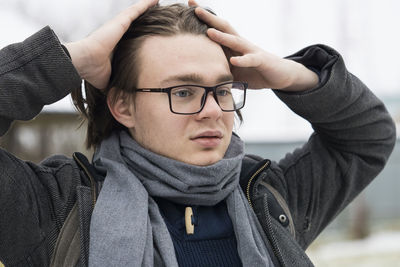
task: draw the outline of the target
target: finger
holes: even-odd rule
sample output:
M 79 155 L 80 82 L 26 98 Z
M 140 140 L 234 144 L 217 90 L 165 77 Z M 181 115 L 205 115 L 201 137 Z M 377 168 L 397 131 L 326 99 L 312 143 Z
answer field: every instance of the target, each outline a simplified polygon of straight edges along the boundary
M 189 6 L 191 7 L 195 6 L 199 6 L 199 4 L 194 0 L 189 0 L 188 3 Z
M 244 54 L 248 53 L 250 50 L 249 44 L 242 38 L 241 37 L 226 33 L 211 28 L 207 30 L 207 34 L 210 39 L 230 49 L 235 52 L 240 52 L 238 53 Z
M 223 32 L 235 35 L 238 35 L 231 25 L 226 21 L 220 18 L 204 9 L 200 7 L 199 7 L 195 9 L 195 14 L 204 22 L 210 26 Z
M 235 66 L 238 67 L 244 67 L 248 68 L 251 67 L 259 67 L 261 63 L 260 57 L 255 54 L 245 54 L 247 55 L 232 57 L 230 59 L 230 63 Z
M 157 4 L 158 0 L 142 0 L 137 3 L 129 7 L 121 12 L 113 19 L 109 22 L 114 24 L 116 24 L 114 25 L 120 24 L 124 33 L 126 32 L 132 22 L 142 14 L 149 8 Z
M 113 49 L 118 42 L 134 20 L 142 14 L 149 8 L 155 5 L 159 0 L 141 0 L 141 1 L 129 7 L 121 12 L 116 16 L 112 19 L 107 22 L 97 30 L 91 34 L 91 38 L 99 41 L 111 49 Z

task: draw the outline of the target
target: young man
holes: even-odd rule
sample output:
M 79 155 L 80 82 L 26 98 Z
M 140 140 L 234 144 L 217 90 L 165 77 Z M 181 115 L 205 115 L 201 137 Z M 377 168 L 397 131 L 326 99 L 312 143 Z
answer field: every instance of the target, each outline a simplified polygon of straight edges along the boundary
M 339 54 L 326 46 L 309 47 L 286 59 L 269 54 L 240 37 L 226 22 L 201 8 L 192 9 L 180 6 L 151 8 L 157 1 L 143 0 L 125 11 L 83 40 L 61 46 L 51 30 L 46 28 L 20 44 L 12 45 L 2 50 L 0 57 L 0 133 L 4 134 L 13 120 L 33 118 L 45 104 L 54 102 L 78 87 L 82 78 L 88 82 L 86 101 L 90 144 L 96 148 L 92 166 L 78 155 L 72 159 L 54 156 L 37 165 L 17 159 L 4 150 L 0 151 L 0 239 L 0 260 L 8 266 L 47 266 L 51 261 L 54 265 L 77 266 L 312 266 L 304 251 L 323 229 L 382 169 L 393 147 L 395 136 L 394 125 L 383 104 L 355 77 L 347 71 Z M 304 146 L 276 163 L 253 156 L 244 155 L 242 141 L 232 131 L 235 111 L 242 108 L 247 83 L 250 89 L 275 88 L 277 94 L 292 110 L 312 123 L 315 132 Z M 69 248 L 65 249 L 62 236 L 74 222 L 80 227 Z M 83 108 L 84 99 L 74 92 L 74 101 Z M 260 113 L 260 124 L 268 120 Z M 187 27 L 190 20 L 197 27 Z M 109 58 L 114 50 L 112 65 Z

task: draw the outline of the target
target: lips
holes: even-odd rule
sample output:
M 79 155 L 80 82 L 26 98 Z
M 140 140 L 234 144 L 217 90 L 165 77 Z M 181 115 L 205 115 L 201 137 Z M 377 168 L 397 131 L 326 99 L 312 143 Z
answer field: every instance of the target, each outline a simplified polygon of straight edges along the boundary
M 193 138 L 190 139 L 205 138 L 222 138 L 223 136 L 221 132 L 219 131 L 206 131 L 204 132 L 203 132 L 197 135 Z
M 223 137 L 223 136 L 222 132 L 218 131 L 204 131 L 194 136 L 194 137 L 190 139 L 195 142 L 199 145 L 203 147 L 210 148 L 218 146 L 220 144 Z

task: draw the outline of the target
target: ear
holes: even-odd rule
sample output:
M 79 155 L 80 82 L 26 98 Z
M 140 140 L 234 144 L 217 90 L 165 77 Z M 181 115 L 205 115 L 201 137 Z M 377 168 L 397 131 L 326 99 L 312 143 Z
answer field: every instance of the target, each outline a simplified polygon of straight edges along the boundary
M 116 92 L 116 88 L 112 87 L 114 88 L 111 88 L 109 93 L 107 96 L 107 104 L 110 111 L 113 117 L 120 123 L 129 129 L 134 127 L 135 123 L 134 105 L 133 102 L 130 97 L 123 93 L 120 93 L 115 100 L 116 101 L 113 101 L 114 95 Z

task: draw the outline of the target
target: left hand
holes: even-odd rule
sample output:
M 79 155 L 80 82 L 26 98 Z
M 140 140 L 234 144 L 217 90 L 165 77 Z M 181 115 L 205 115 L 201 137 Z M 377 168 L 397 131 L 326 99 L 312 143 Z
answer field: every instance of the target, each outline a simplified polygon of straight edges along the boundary
M 229 23 L 202 8 L 198 7 L 195 11 L 196 15 L 204 22 L 213 28 L 206 30 L 209 38 L 223 46 L 231 66 L 231 71 L 235 80 L 248 82 L 250 88 L 254 89 L 269 88 L 278 89 L 288 91 L 303 91 L 315 87 L 318 83 L 318 76 L 312 71 L 301 64 L 291 60 L 281 58 L 277 56 L 267 52 L 239 36 Z M 189 0 L 189 5 L 193 6 L 197 5 L 195 1 Z

